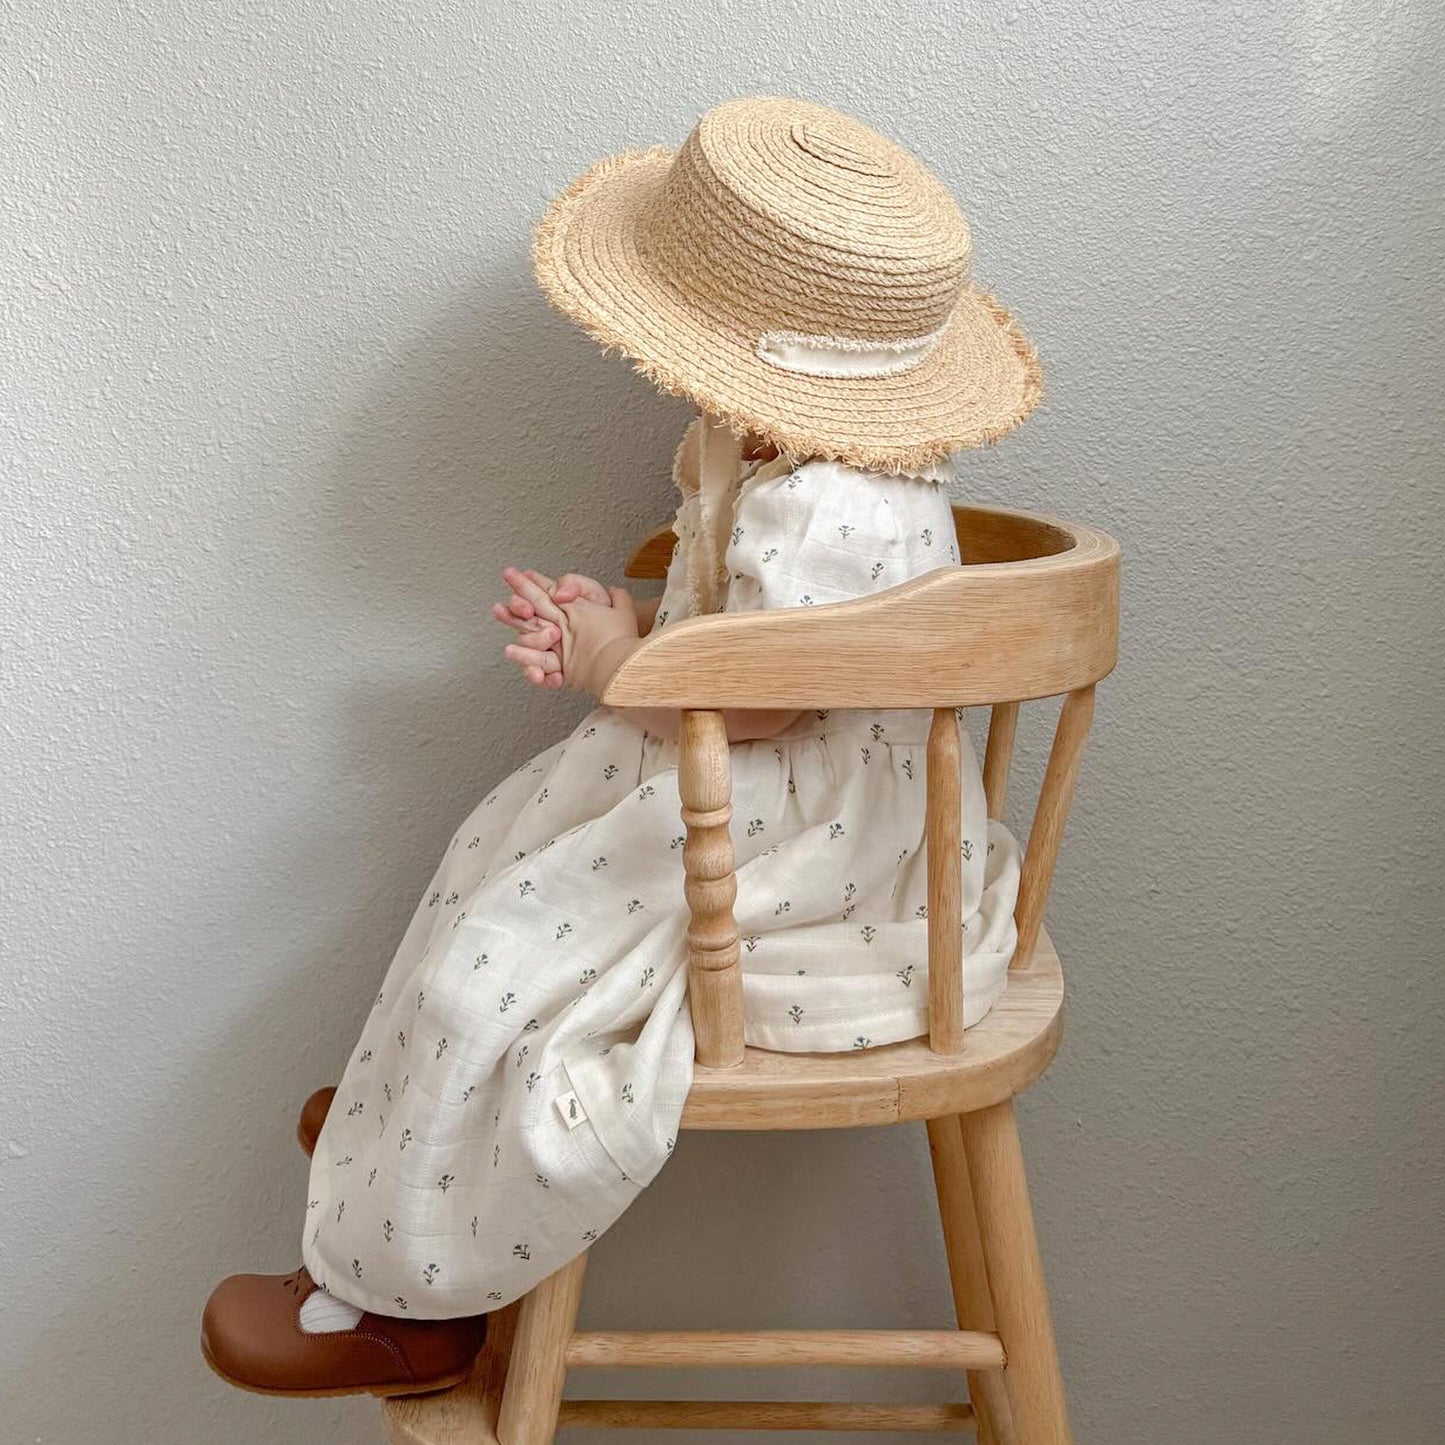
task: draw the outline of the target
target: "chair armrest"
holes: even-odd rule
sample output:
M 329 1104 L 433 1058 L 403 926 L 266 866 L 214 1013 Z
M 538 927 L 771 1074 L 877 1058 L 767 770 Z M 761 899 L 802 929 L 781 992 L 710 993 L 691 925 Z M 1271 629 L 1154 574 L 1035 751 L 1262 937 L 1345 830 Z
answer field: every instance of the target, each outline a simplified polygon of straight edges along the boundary
M 601 699 L 608 706 L 695 709 L 748 708 L 785 710 L 962 706 L 1056 695 L 1093 683 L 1113 670 L 1117 651 L 1118 549 L 1112 538 L 1091 529 L 1075 529 L 1075 547 L 1054 556 L 983 565 L 946 567 L 868 597 L 831 605 L 717 615 L 680 621 L 649 637 L 617 668 Z

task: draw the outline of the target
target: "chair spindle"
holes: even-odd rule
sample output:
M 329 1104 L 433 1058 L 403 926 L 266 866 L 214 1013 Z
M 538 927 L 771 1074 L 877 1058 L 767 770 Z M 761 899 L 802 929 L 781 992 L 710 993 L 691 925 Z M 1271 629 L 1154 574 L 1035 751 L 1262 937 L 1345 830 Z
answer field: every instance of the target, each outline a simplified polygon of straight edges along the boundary
M 961 764 L 962 754 L 958 717 L 954 707 L 935 707 L 927 745 L 926 844 L 927 867 L 930 1046 L 934 1053 L 953 1055 L 964 1051 L 962 954 Z
M 995 703 L 991 710 L 983 773 L 988 819 L 1002 822 L 1005 812 L 1009 777 L 1020 704 L 1016 701 Z
M 699 1064 L 723 1068 L 738 1066 L 745 1057 L 739 935 L 733 910 L 737 890 L 729 825 L 732 813 L 729 744 L 722 712 L 709 710 L 686 710 L 682 713 L 679 767 L 679 788 L 687 837 L 684 847 L 685 895 L 691 914 L 687 935 L 690 1001 Z
M 1086 739 L 1094 712 L 1094 684 L 1068 692 L 1062 705 L 1043 782 L 1025 852 L 1016 909 L 1017 943 L 1011 968 L 1027 967 L 1038 939 Z

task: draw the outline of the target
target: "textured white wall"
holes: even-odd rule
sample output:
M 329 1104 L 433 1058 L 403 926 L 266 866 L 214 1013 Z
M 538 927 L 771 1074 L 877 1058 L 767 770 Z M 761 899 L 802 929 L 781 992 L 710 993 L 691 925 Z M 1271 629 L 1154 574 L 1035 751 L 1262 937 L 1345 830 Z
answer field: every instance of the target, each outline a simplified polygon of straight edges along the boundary
M 1442 470 L 1442 19 L 1439 4 L 1139 5 L 1117 0 L 879 6 L 871 0 L 477 6 L 454 0 L 160 0 L 124 7 L 14 1 L 0 7 L 0 440 L 4 973 L 0 997 L 0 1435 L 5 1445 L 180 1445 L 373 1439 L 369 1403 L 275 1404 L 227 1390 L 203 1369 L 194 1343 L 202 1297 L 222 1271 L 293 1265 L 306 1176 L 289 1134 L 295 1104 L 339 1071 L 365 1004 L 437 851 L 472 800 L 578 711 L 527 691 L 504 666 L 485 610 L 504 559 L 615 570 L 631 538 L 667 514 L 666 462 L 684 414 L 545 311 L 526 270 L 527 231 L 546 197 L 603 152 L 681 136 L 707 106 L 737 93 L 806 93 L 878 123 L 938 166 L 975 222 L 980 274 L 1016 306 L 1047 361 L 1049 402 L 1021 435 L 971 465 L 970 495 L 1080 514 L 1117 531 L 1127 548 L 1125 664 L 1106 689 L 1052 915 L 1074 986 L 1064 1054 L 1021 1108 L 1080 1441 L 1416 1445 L 1441 1438 L 1441 1066 Z M 595 1256 L 587 1317 L 622 1324 L 944 1322 L 948 1304 L 919 1136 L 696 1137 Z

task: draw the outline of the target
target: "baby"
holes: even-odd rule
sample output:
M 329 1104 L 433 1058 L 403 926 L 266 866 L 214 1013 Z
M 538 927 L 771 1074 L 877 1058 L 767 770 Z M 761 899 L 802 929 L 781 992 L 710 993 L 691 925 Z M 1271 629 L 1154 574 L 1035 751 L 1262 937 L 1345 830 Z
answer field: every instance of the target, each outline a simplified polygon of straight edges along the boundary
M 211 1365 L 234 1383 L 277 1394 L 400 1393 L 440 1388 L 468 1374 L 491 1311 L 520 1296 L 596 1241 L 670 1157 L 694 1067 L 688 1006 L 676 712 L 595 708 L 572 732 L 494 787 L 456 831 L 407 928 L 337 1088 L 309 1101 L 301 1132 L 313 1156 L 301 1270 L 224 1280 L 207 1304 L 202 1343 Z M 1037 362 L 1005 311 L 967 283 L 968 231 L 946 191 L 910 156 L 858 123 L 803 101 L 734 101 L 708 114 L 680 152 L 648 151 L 602 163 L 553 204 L 536 238 L 537 273 L 553 302 L 700 409 L 675 458 L 677 544 L 662 596 L 650 605 L 588 577 L 507 568 L 495 616 L 516 634 L 505 653 L 532 685 L 601 694 L 643 635 L 704 614 L 809 607 L 869 596 L 960 560 L 945 480 L 949 453 L 1005 434 L 1038 399 Z M 868 1048 L 927 1032 L 927 907 L 924 826 L 926 712 L 729 712 L 746 1042 L 761 1049 L 815 1052 Z M 965 757 L 963 797 L 964 1024 L 981 1019 L 1003 989 L 1013 945 L 1020 851 L 1002 826 L 988 822 L 978 766 Z

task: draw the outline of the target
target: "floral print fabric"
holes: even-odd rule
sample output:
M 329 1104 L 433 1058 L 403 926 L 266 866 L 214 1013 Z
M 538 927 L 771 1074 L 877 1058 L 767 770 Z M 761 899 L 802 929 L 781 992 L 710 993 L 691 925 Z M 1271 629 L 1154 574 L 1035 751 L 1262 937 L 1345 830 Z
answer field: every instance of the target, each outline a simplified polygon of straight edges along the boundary
M 670 1154 L 693 1071 L 693 1037 L 686 1001 L 682 844 L 676 744 L 644 733 L 624 716 L 599 707 L 572 734 L 500 784 L 458 829 L 401 942 L 344 1075 L 313 1159 L 303 1251 L 313 1277 L 341 1298 L 378 1313 L 440 1318 L 488 1311 L 516 1298 L 591 1244 L 651 1180 Z M 778 737 L 732 748 L 738 922 L 743 938 L 745 1026 L 750 1045 L 797 1052 L 867 1048 L 927 1032 L 926 867 L 923 850 L 927 713 L 806 713 Z M 958 560 L 948 497 L 935 481 L 867 474 L 835 463 L 782 463 L 759 468 L 740 488 L 729 548 L 726 611 L 823 605 L 880 590 Z M 977 762 L 964 757 L 965 1023 L 981 1019 L 1002 990 L 1012 949 L 1020 851 L 1006 829 L 987 821 Z M 678 546 L 654 626 L 663 628 L 687 614 L 686 546 Z M 696 497 L 684 502 L 675 525 L 683 540 L 696 522 Z

